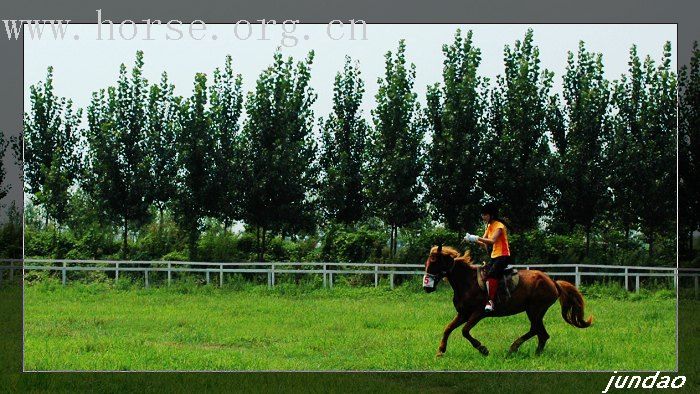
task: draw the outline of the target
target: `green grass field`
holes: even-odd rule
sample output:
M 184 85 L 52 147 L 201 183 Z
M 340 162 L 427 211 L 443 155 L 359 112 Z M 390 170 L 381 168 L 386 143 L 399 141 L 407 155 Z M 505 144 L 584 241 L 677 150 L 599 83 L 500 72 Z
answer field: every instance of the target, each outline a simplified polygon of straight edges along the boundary
M 234 289 L 187 285 L 159 288 L 116 287 L 106 284 L 73 284 L 63 287 L 53 281 L 25 286 L 25 370 L 613 370 L 669 370 L 675 368 L 675 300 L 669 291 L 638 296 L 619 296 L 620 291 L 587 291 L 587 314 L 594 314 L 594 325 L 587 329 L 572 328 L 562 320 L 558 302 L 549 311 L 544 320 L 551 337 L 542 356 L 535 356 L 536 338 L 526 342 L 518 354 L 509 356 L 507 350 L 513 340 L 528 330 L 526 315 L 483 320 L 471 333 L 492 351 L 488 357 L 481 356 L 456 330 L 451 337 L 445 357 L 436 358 L 435 354 L 443 327 L 454 316 L 450 290 L 444 287 L 434 294 L 425 294 L 414 287 L 387 288 L 337 287 L 333 289 L 315 289 L 308 286 L 282 285 L 273 290 L 260 286 L 247 285 Z

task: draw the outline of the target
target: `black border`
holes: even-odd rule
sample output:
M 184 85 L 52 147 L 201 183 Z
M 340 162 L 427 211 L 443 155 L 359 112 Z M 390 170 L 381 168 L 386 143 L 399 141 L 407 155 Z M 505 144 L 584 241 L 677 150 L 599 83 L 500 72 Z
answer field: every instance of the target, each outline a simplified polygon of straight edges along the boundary
M 565 0 L 466 0 L 435 0 L 428 2 L 409 0 L 398 2 L 363 0 L 348 2 L 324 0 L 236 2 L 220 0 L 205 2 L 124 0 L 119 2 L 69 0 L 60 2 L 43 0 L 0 5 L 0 19 L 69 19 L 74 23 L 95 23 L 96 9 L 102 9 L 105 17 L 115 20 L 155 18 L 188 21 L 200 19 L 208 23 L 230 23 L 240 19 L 298 19 L 303 23 L 325 23 L 334 19 L 361 19 L 369 23 L 521 23 L 534 24 L 557 23 L 678 23 L 678 66 L 688 64 L 693 41 L 700 40 L 700 2 L 666 2 L 654 0 L 590 0 L 585 2 Z M 0 387 L 7 387 L 10 392 L 21 391 L 72 392 L 95 391 L 119 392 L 128 391 L 158 392 L 169 391 L 247 391 L 321 392 L 338 391 L 371 392 L 433 391 L 438 392 L 558 392 L 567 391 L 602 392 L 610 377 L 609 373 L 285 373 L 22 373 L 22 320 L 21 287 L 8 287 L 6 282 L 0 294 Z M 23 109 L 23 42 L 8 40 L 4 34 L 0 41 L 0 87 L 0 129 L 11 135 L 20 134 Z M 688 377 L 682 391 L 700 392 L 699 360 L 697 356 L 700 302 L 681 299 L 679 303 L 679 373 Z M 11 195 L 18 205 L 22 204 L 21 185 L 14 183 Z

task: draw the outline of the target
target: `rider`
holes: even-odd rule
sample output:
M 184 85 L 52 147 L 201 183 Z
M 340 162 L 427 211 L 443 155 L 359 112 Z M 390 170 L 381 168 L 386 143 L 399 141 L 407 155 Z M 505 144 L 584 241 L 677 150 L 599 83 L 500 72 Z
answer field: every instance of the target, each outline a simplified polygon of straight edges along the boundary
M 494 301 L 498 285 L 498 279 L 502 277 L 505 269 L 510 264 L 511 260 L 506 226 L 498 217 L 498 210 L 494 203 L 486 203 L 481 210 L 481 218 L 486 225 L 486 229 L 483 238 L 467 233 L 464 241 L 475 242 L 482 245 L 488 251 L 488 246 L 492 246 L 491 259 L 490 268 L 487 275 L 487 290 L 489 299 L 485 306 L 485 311 L 490 312 L 494 311 Z

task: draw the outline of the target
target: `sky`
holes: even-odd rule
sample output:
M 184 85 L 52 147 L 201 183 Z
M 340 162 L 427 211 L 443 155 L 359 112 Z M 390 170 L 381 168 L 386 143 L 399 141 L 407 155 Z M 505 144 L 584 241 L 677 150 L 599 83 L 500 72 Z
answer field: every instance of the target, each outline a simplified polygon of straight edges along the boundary
M 283 39 L 281 25 L 267 27 L 264 41 L 260 25 L 250 25 L 250 37 L 246 37 L 248 26 L 241 24 L 237 28 L 233 25 L 206 25 L 206 31 L 194 31 L 193 38 L 186 27 L 177 28 L 183 32 L 182 40 L 167 40 L 178 35 L 165 26 L 151 26 L 150 39 L 145 25 L 138 25 L 134 39 L 127 40 L 133 33 L 132 26 L 124 26 L 120 37 L 118 24 L 114 28 L 115 40 L 109 40 L 109 25 L 101 27 L 102 40 L 98 40 L 98 25 L 70 25 L 65 39 L 56 39 L 44 34 L 43 39 L 24 37 L 24 109 L 30 109 L 29 86 L 45 79 L 47 66 L 54 66 L 55 94 L 72 99 L 76 107 L 87 108 L 93 91 L 115 84 L 121 62 L 132 67 L 137 49 L 144 51 L 144 75 L 150 82 L 157 83 L 163 70 L 167 72 L 177 95 L 191 95 L 195 73 L 202 72 L 210 76 L 215 67 L 223 67 L 225 56 L 231 54 L 235 72 L 243 75 L 243 93 L 253 90 L 258 74 L 272 62 L 273 53 L 279 49 L 283 55 L 301 59 L 313 48 L 316 54 L 311 73 L 311 85 L 319 97 L 314 105 L 315 117 L 327 116 L 332 109 L 332 85 L 336 73 L 342 69 L 346 54 L 359 62 L 366 89 L 362 107 L 364 118 L 370 119 L 378 86 L 377 80 L 384 73 L 384 54 L 397 48 L 400 39 L 406 39 L 406 60 L 416 65 L 415 89 L 421 102 L 425 102 L 426 87 L 440 81 L 443 61 L 442 45 L 451 43 L 458 28 L 465 32 L 472 29 L 474 44 L 482 50 L 481 75 L 493 79 L 503 72 L 503 47 L 523 38 L 528 28 L 534 29 L 534 41 L 540 50 L 542 66 L 555 73 L 554 92 L 561 92 L 561 79 L 566 67 L 567 51 L 576 51 L 581 39 L 590 51 L 602 53 L 607 78 L 615 79 L 626 72 L 630 46 L 636 43 L 640 55 L 660 59 L 664 42 L 670 41 L 674 52 L 676 48 L 676 25 L 670 24 L 580 24 L 512 25 L 494 24 L 460 25 L 454 24 L 367 24 L 364 37 L 360 26 L 355 26 L 355 40 L 351 39 L 350 25 L 297 25 L 292 38 Z M 7 156 L 4 163 L 10 164 Z
M 503 72 L 503 47 L 523 38 L 529 26 L 534 29 L 535 44 L 540 47 L 542 65 L 555 73 L 555 91 L 561 91 L 561 78 L 565 70 L 567 51 L 577 49 L 579 40 L 583 40 L 589 50 L 602 53 L 607 78 L 614 79 L 626 71 L 630 46 L 637 43 L 640 55 L 660 59 L 664 42 L 670 41 L 675 52 L 676 25 L 477 25 L 425 24 L 417 25 L 383 24 L 367 26 L 366 40 L 361 40 L 360 27 L 356 26 L 356 40 L 350 40 L 350 26 L 331 26 L 331 34 L 336 38 L 344 32 L 345 38 L 334 40 L 328 36 L 326 25 L 298 25 L 295 34 L 298 45 L 291 47 L 282 46 L 282 26 L 267 26 L 267 40 L 261 40 L 259 27 L 252 26 L 251 37 L 245 40 L 236 37 L 244 38 L 248 30 L 242 25 L 234 32 L 234 25 L 207 25 L 200 40 L 191 39 L 186 29 L 182 40 L 166 40 L 164 34 L 176 35 L 164 26 L 152 26 L 151 41 L 146 40 L 146 25 L 139 25 L 139 31 L 133 40 L 119 39 L 118 26 L 114 26 L 116 39 L 108 41 L 108 26 L 102 26 L 103 41 L 97 40 L 96 25 L 78 25 L 69 27 L 68 39 L 56 40 L 52 38 L 25 40 L 25 109 L 29 107 L 28 86 L 45 79 L 47 66 L 54 66 L 55 94 L 71 98 L 78 107 L 85 108 L 89 103 L 92 92 L 115 83 L 121 62 L 132 67 L 137 49 L 144 50 L 145 77 L 156 84 L 164 70 L 176 87 L 175 93 L 186 96 L 191 94 L 195 72 L 203 72 L 210 76 L 215 67 L 223 67 L 225 55 L 233 56 L 234 71 L 243 75 L 243 92 L 252 91 L 259 73 L 272 62 L 272 54 L 279 48 L 283 55 L 301 59 L 313 48 L 316 55 L 312 69 L 312 86 L 318 95 L 314 108 L 316 116 L 328 114 L 332 108 L 332 85 L 335 74 L 342 68 L 346 54 L 359 61 L 366 88 L 363 104 L 364 115 L 369 119 L 378 85 L 376 80 L 384 73 L 384 53 L 396 50 L 399 39 L 406 39 L 408 61 L 416 65 L 415 91 L 424 103 L 426 87 L 441 80 L 443 56 L 441 45 L 452 42 L 456 29 L 473 30 L 475 43 L 482 51 L 481 74 L 492 79 Z M 123 29 L 125 38 L 131 33 L 128 27 Z M 285 43 L 294 43 L 290 37 Z

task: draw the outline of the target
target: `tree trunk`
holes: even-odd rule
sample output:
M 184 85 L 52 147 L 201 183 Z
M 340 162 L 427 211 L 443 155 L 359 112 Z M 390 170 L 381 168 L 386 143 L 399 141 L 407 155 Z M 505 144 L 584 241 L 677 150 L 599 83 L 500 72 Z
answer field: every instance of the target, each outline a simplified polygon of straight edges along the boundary
M 396 256 L 397 240 L 398 226 L 392 223 L 391 228 L 390 251 L 390 255 L 392 259 Z
M 652 234 L 648 236 L 649 250 L 649 257 L 652 257 L 654 252 L 654 235 Z
M 266 249 L 266 230 L 263 226 L 262 231 L 262 243 L 260 253 L 260 262 L 264 262 L 265 256 L 264 256 Z
M 591 230 L 590 226 L 586 226 L 586 256 L 589 256 L 590 248 L 590 244 Z
M 163 225 L 163 207 L 161 206 L 159 206 L 159 233 L 162 229 Z
M 122 253 L 124 259 L 128 258 L 128 220 L 126 216 L 124 216 L 123 225 L 123 236 Z
M 189 259 L 194 262 L 197 258 L 197 231 L 196 227 L 189 229 L 189 235 L 188 233 L 189 239 L 188 245 L 189 247 Z

